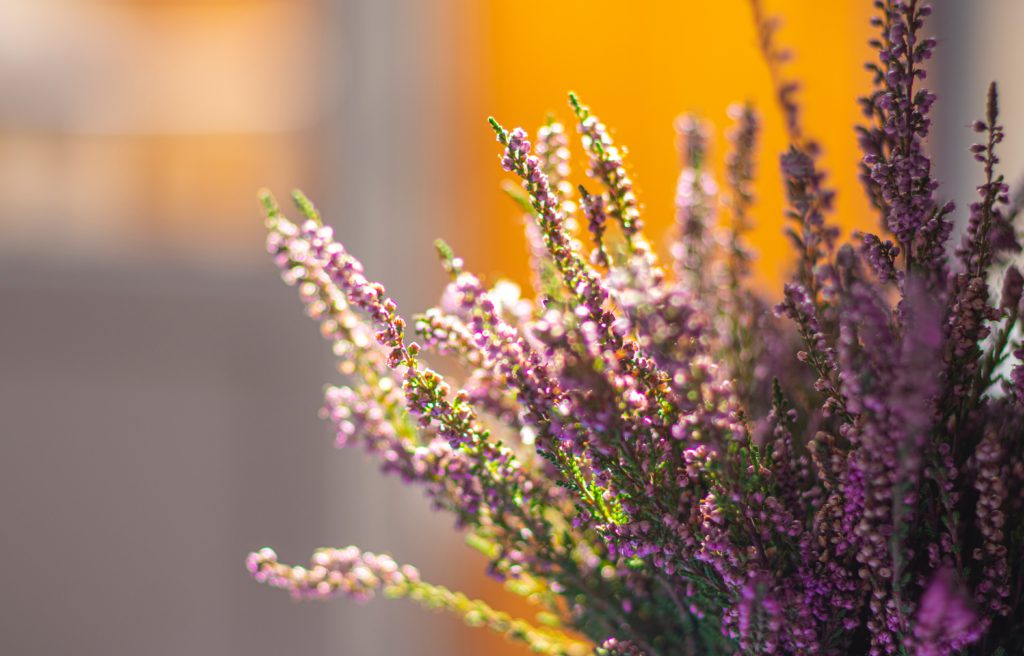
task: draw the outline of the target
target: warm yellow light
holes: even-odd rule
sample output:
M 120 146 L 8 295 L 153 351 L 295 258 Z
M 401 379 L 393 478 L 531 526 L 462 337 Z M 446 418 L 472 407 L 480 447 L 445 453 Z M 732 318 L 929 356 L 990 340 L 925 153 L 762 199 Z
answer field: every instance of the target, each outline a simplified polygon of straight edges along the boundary
M 734 102 L 753 100 L 763 117 L 754 244 L 757 253 L 756 284 L 775 294 L 790 263 L 790 250 L 782 234 L 784 201 L 777 156 L 788 146 L 767 71 L 759 51 L 747 0 L 721 0 L 717 2 L 624 2 L 613 0 L 521 0 L 487 3 L 475 9 L 483 35 L 470 35 L 488 66 L 469 70 L 465 102 L 480 111 L 481 129 L 463 129 L 461 148 L 477 178 L 466 185 L 493 191 L 502 176 L 495 159 L 496 149 L 482 127 L 482 116 L 491 112 L 507 126 L 537 127 L 549 112 L 569 121 L 566 92 L 574 89 L 613 131 L 618 142 L 630 149 L 627 163 L 637 185 L 651 239 L 660 244 L 672 228 L 674 190 L 678 168 L 673 121 L 679 113 L 692 110 L 715 122 L 717 127 L 712 156 L 720 173 L 725 148 L 726 108 Z M 830 180 L 838 189 L 836 221 L 844 227 L 873 226 L 875 220 L 862 197 L 856 167 L 859 159 L 853 127 L 861 117 L 854 99 L 870 85 L 862 64 L 871 56 L 866 44 L 870 34 L 868 3 L 812 3 L 790 0 L 765 3 L 768 11 L 785 17 L 780 40 L 793 47 L 797 58 L 786 71 L 806 84 L 801 98 L 807 131 L 822 143 Z M 472 223 L 480 238 L 477 249 L 493 244 L 481 266 L 524 280 L 523 251 L 515 209 L 495 190 L 482 201 L 488 221 Z

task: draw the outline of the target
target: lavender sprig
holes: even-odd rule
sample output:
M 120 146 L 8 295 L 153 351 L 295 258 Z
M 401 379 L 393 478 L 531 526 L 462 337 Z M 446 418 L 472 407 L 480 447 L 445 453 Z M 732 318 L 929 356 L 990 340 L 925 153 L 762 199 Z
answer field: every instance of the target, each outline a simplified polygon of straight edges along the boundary
M 870 180 L 868 188 L 873 201 L 885 212 L 885 227 L 894 235 L 904 257 L 907 269 L 917 262 L 933 267 L 942 259 L 942 247 L 950 232 L 945 217 L 952 209 L 952 205 L 936 206 L 934 192 L 938 185 L 931 175 L 931 163 L 923 149 L 931 124 L 928 114 L 936 97 L 929 90 L 914 86 L 925 79 L 926 72 L 922 65 L 930 57 L 937 41 L 921 36 L 924 20 L 931 12 L 931 7 L 917 0 L 876 0 L 875 5 L 882 15 L 872 22 L 881 30 L 881 39 L 871 42 L 880 52 L 879 65 L 871 64 L 878 90 L 865 104 L 865 114 L 877 120 L 878 127 L 862 131 L 862 147 L 866 150 L 863 162 Z
M 246 565 L 256 581 L 287 590 L 297 599 L 327 599 L 342 595 L 363 603 L 380 593 L 390 598 L 409 598 L 429 608 L 450 612 L 460 617 L 468 626 L 489 628 L 513 640 L 526 644 L 532 652 L 557 656 L 581 656 L 587 652 L 586 645 L 559 631 L 533 625 L 492 608 L 482 601 L 469 599 L 464 595 L 441 586 L 423 582 L 418 571 L 409 565 L 398 565 L 390 556 L 364 552 L 352 546 L 339 549 L 319 549 L 312 555 L 310 567 L 291 566 L 280 563 L 273 549 L 264 548 L 250 554 Z

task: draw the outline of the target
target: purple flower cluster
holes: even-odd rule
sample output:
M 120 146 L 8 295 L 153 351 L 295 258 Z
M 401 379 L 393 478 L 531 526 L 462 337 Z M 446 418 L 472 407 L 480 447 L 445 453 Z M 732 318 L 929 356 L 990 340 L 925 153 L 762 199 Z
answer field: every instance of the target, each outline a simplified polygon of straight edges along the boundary
M 706 121 L 691 115 L 678 121 L 682 166 L 676 195 L 677 223 L 664 269 L 642 231 L 641 209 L 620 149 L 588 106 L 570 96 L 592 188 L 571 182 L 568 130 L 551 119 L 535 136 L 492 121 L 503 169 L 517 178 L 504 189 L 519 204 L 526 224 L 535 293 L 526 296 L 510 281 L 484 282 L 441 241 L 436 246 L 449 281 L 437 305 L 407 323 L 381 285 L 371 281 L 301 193 L 294 197 L 304 220 L 292 223 L 267 195 L 268 250 L 338 356 L 345 383 L 327 388 L 323 415 L 336 429 L 338 446 L 360 446 L 387 471 L 420 488 L 489 560 L 488 572 L 537 608 L 537 622 L 517 619 L 421 579 L 414 569 L 352 547 L 318 550 L 308 568 L 283 565 L 268 547 L 249 555 L 252 577 L 303 598 L 407 597 L 518 639 L 537 653 L 660 656 L 679 654 L 983 655 L 1024 653 L 1024 348 L 1019 326 L 1024 277 L 1009 259 L 1020 250 L 1014 222 L 1023 204 L 998 169 L 1002 129 L 994 84 L 971 153 L 981 166 L 978 198 L 964 218 L 966 230 L 958 249 L 949 244 L 954 206 L 940 203 L 925 148 L 933 95 L 922 86 L 935 41 L 922 35 L 930 8 L 916 0 L 878 0 L 874 93 L 862 102 L 869 124 L 860 128 L 863 183 L 882 220 L 881 232 L 859 232 L 841 244 L 817 147 L 800 125 L 794 85 L 781 72 L 787 56 L 757 1 L 751 4 L 792 145 L 781 156 L 796 269 L 774 311 L 748 284 L 751 254 L 745 240 L 758 209 L 753 194 L 760 122 L 752 106 L 734 106 L 723 185 L 714 179 Z M 441 356 L 463 369 L 455 384 L 426 365 Z M 989 286 L 1002 276 L 999 299 Z
M 287 589 L 295 598 L 324 598 L 343 595 L 361 601 L 369 600 L 380 591 L 389 592 L 419 583 L 420 579 L 418 571 L 413 567 L 406 565 L 399 567 L 390 556 L 363 552 L 351 545 L 342 549 L 319 549 L 312 555 L 310 567 L 291 566 L 280 563 L 273 549 L 263 548 L 249 555 L 246 565 L 255 579 L 275 587 Z

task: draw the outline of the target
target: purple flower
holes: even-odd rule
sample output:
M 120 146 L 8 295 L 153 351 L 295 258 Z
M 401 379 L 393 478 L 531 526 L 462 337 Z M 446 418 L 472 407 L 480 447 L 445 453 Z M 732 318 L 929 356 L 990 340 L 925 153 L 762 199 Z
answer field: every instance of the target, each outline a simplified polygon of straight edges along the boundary
M 935 573 L 923 595 L 915 620 L 913 635 L 917 654 L 924 656 L 948 656 L 958 653 L 967 646 L 977 641 L 984 630 L 984 624 L 973 611 L 967 598 L 955 588 L 955 576 L 945 568 Z

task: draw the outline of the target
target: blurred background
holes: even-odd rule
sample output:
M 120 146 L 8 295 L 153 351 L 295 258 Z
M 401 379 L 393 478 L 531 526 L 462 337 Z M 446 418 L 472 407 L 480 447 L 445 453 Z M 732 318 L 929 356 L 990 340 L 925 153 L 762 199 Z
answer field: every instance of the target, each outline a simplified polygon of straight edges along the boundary
M 328 348 L 264 253 L 255 190 L 303 188 L 408 316 L 433 304 L 443 283 L 429 240 L 442 235 L 482 275 L 527 282 L 518 212 L 497 188 L 503 176 L 486 116 L 534 129 L 551 113 L 568 121 L 567 90 L 576 90 L 629 149 L 628 162 L 655 242 L 670 230 L 677 163 L 672 122 L 681 111 L 693 110 L 716 122 L 715 156 L 721 159 L 728 104 L 751 99 L 764 116 L 756 239 L 758 286 L 773 295 L 787 269 L 777 157 L 786 145 L 746 1 L 466 0 L 0 0 L 0 447 L 0 555 L 6 565 L 0 595 L 0 652 L 7 654 L 517 654 L 498 639 L 402 602 L 297 604 L 250 581 L 242 566 L 247 551 L 268 543 L 287 561 L 304 561 L 316 546 L 356 544 L 420 566 L 425 577 L 514 610 L 520 608 L 482 575 L 483 563 L 416 492 L 382 476 L 360 453 L 333 451 L 331 429 L 316 418 L 324 382 L 337 379 Z M 966 153 L 989 79 L 1000 80 L 1008 136 L 1002 159 L 1011 182 L 1024 167 L 1024 81 L 1014 63 L 1022 48 L 1012 30 L 1024 20 L 1024 4 L 1011 0 L 971 3 L 942 0 L 930 26 L 941 41 L 928 82 L 940 95 L 931 145 L 944 195 L 967 207 L 978 175 Z M 786 17 L 780 36 L 798 55 L 787 72 L 803 81 L 806 129 L 825 145 L 824 161 L 839 190 L 838 219 L 844 226 L 873 225 L 856 180 L 855 97 L 867 90 L 868 3 L 765 0 L 766 9 Z

